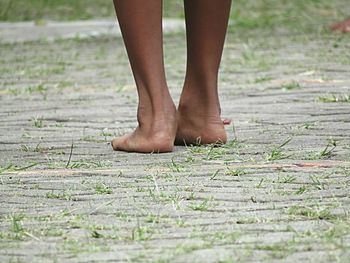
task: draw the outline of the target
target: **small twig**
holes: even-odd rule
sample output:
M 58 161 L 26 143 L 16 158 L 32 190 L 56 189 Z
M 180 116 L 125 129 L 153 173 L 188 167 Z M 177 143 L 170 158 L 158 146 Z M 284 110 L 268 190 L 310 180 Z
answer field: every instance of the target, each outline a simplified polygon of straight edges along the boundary
M 289 143 L 292 139 L 292 137 L 289 138 L 280 145 L 276 148 L 282 148 Z
M 215 144 L 211 145 L 207 154 L 206 159 L 207 160 L 209 160 L 210 155 L 212 152 L 215 146 Z
M 159 196 L 160 196 L 160 193 L 158 185 L 156 179 L 156 178 L 152 173 L 152 177 L 155 187 L 155 188 Z
M 210 180 L 214 180 L 217 175 L 218 175 L 221 170 L 222 169 L 219 169 L 215 172 L 214 173 L 211 177 Z
M 74 143 L 73 145 L 73 141 L 72 139 L 71 150 L 70 148 L 70 153 L 68 161 L 66 165 L 66 168 L 68 168 L 70 164 L 73 151 Z
M 22 171 L 35 166 L 39 164 L 40 163 L 33 163 L 33 164 L 23 167 L 18 168 L 14 168 L 15 171 Z M 13 165 L 9 166 L 10 167 Z
M 24 234 L 32 238 L 37 241 L 41 241 L 42 240 L 32 234 L 28 232 L 25 231 Z
M 234 138 L 234 140 L 237 140 L 237 136 L 235 126 L 233 121 L 232 123 L 232 130 Z

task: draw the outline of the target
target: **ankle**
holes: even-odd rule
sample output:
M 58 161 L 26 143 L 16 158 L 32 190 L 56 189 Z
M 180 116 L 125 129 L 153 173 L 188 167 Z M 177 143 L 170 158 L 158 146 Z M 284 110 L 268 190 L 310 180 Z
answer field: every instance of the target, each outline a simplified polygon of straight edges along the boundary
M 162 107 L 158 109 L 153 109 L 151 105 L 148 107 L 142 107 L 140 106 L 138 110 L 137 117 L 139 129 L 150 136 L 154 134 L 168 133 L 171 134 L 175 132 L 176 128 L 176 108 L 173 103 L 165 107 Z
M 178 111 L 180 115 L 191 117 L 191 116 L 205 118 L 220 118 L 220 113 L 221 111 L 219 101 L 208 101 L 204 100 L 202 101 L 198 101 L 194 102 L 193 100 L 191 101 L 180 101 L 178 108 Z
M 186 83 L 184 86 L 181 96 L 178 108 L 178 111 L 186 113 L 206 115 L 208 114 L 220 117 L 220 104 L 216 86 L 200 86 L 191 86 Z
M 151 98 L 150 96 L 140 96 L 137 113 L 137 116 L 138 120 L 142 121 L 142 119 L 151 120 L 158 120 L 165 119 L 170 116 L 170 117 L 176 114 L 176 107 L 169 93 L 164 94 L 164 95 Z

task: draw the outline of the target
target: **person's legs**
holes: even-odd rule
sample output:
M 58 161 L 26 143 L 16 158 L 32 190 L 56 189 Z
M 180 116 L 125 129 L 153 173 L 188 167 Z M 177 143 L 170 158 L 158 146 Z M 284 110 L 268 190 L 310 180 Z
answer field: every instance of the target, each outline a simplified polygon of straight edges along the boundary
M 165 152 L 172 151 L 176 132 L 176 109 L 169 93 L 165 77 L 164 63 L 163 58 L 162 23 L 162 0 L 114 0 L 116 12 L 121 29 L 136 84 L 139 97 L 138 111 L 137 116 L 139 125 L 133 133 L 116 138 L 112 142 L 112 146 L 114 150 L 141 152 Z
M 218 80 L 218 72 L 221 59 L 231 5 L 231 0 L 222 0 L 218 1 L 208 0 L 184 0 L 187 36 L 187 67 L 184 87 L 181 96 L 177 114 L 177 118 L 178 128 L 176 138 L 176 144 L 191 144 L 195 143 L 206 144 L 220 142 L 225 144 L 227 137 L 223 122 L 220 118 L 220 107 L 217 84 Z

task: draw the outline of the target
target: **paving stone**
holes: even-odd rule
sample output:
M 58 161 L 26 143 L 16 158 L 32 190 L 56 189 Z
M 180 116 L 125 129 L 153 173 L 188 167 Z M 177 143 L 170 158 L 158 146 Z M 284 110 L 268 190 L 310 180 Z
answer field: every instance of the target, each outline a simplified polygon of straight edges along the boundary
M 174 153 L 158 154 L 145 154 L 113 152 L 109 144 L 112 137 L 131 131 L 136 125 L 136 91 L 121 37 L 111 36 L 8 43 L 1 43 L 0 118 L 0 262 L 248 262 L 346 262 L 349 256 L 350 224 L 349 214 L 350 158 L 350 60 L 348 56 L 349 35 L 333 35 L 329 33 L 304 35 L 272 34 L 253 35 L 250 40 L 236 34 L 228 35 L 220 76 L 220 89 L 223 117 L 232 118 L 233 122 L 227 129 L 230 141 L 226 146 L 219 147 L 201 146 L 176 147 Z M 183 31 L 165 35 L 165 58 L 170 89 L 175 101 L 179 100 L 185 69 L 185 36 Z M 255 59 L 249 60 L 243 55 L 247 48 L 246 44 Z

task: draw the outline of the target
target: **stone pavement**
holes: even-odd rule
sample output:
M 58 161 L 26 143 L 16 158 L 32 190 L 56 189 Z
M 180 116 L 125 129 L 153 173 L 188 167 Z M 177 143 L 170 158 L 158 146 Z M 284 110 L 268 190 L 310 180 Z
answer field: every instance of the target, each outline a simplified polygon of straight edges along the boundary
M 116 20 L 96 20 L 80 21 L 66 22 L 46 21 L 29 22 L 18 22 L 14 23 L 6 22 L 0 23 L 0 41 L 3 43 L 28 42 L 28 41 L 43 40 L 52 41 L 56 39 L 85 38 L 92 37 L 96 37 L 108 35 L 113 36 L 120 36 L 121 34 L 120 29 Z M 170 33 L 184 30 L 184 23 L 182 19 L 166 18 L 163 21 L 163 29 L 164 33 Z
M 233 118 L 233 125 L 226 127 L 231 141 L 223 147 L 200 146 L 177 147 L 173 153 L 161 154 L 144 154 L 113 152 L 108 142 L 115 136 L 132 130 L 136 124 L 136 93 L 122 40 L 117 37 L 80 38 L 0 44 L 1 59 L 0 82 L 0 262 L 282 262 L 348 262 L 350 241 L 349 197 L 350 175 L 350 77 L 349 36 L 326 33 L 298 35 L 267 32 L 257 35 L 240 36 L 232 32 L 228 37 L 221 68 L 220 83 L 223 117 Z M 170 90 L 175 100 L 178 101 L 185 69 L 185 37 L 183 32 L 165 35 L 165 56 Z

